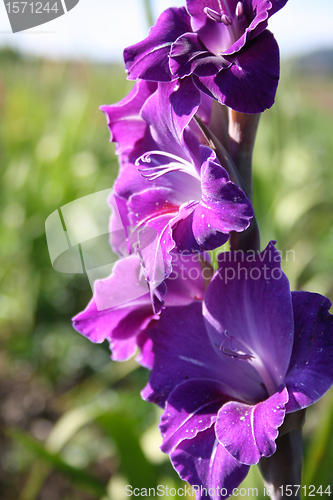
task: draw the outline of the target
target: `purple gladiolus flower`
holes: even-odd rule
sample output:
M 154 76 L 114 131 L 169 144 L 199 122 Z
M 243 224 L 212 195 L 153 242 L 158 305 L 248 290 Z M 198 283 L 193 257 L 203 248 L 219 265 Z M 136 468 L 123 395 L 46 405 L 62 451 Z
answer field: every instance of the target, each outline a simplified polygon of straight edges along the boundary
M 305 408 L 317 401 L 333 384 L 333 318 L 328 311 L 332 302 L 320 295 L 301 291 L 290 292 L 288 279 L 281 270 L 279 254 L 271 242 L 262 254 L 239 254 L 235 252 L 220 254 L 218 270 L 206 291 L 203 312 L 200 304 L 194 303 L 186 307 L 168 308 L 156 327 L 148 334 L 152 340 L 155 360 L 149 382 L 143 392 L 144 398 L 165 408 L 160 427 L 163 438 L 162 450 L 170 455 L 171 460 L 180 477 L 190 483 L 207 489 L 207 494 L 198 492 L 197 499 L 212 499 L 227 498 L 246 476 L 250 465 L 258 463 L 261 457 L 270 457 L 276 450 L 275 441 L 286 414 Z
M 94 285 L 94 295 L 87 308 L 72 319 L 74 328 L 95 343 L 100 343 L 107 339 L 109 341 L 113 360 L 122 361 L 126 360 L 133 356 L 139 346 L 140 352 L 136 360 L 148 368 L 152 368 L 153 364 L 152 341 L 147 337 L 147 332 L 156 322 L 161 317 L 153 309 L 148 286 L 142 274 L 139 255 L 132 255 L 115 263 L 111 276 L 105 279 L 96 281 Z M 207 271 L 201 266 L 197 255 L 180 256 L 173 255 L 173 272 L 165 283 L 167 290 L 165 301 L 166 307 L 175 306 L 185 306 L 193 302 L 202 301 L 204 294 L 204 282 Z M 209 273 L 209 263 L 207 268 Z
M 125 49 L 124 54 L 125 65 L 130 79 L 142 79 L 153 81 L 165 82 L 180 78 L 191 77 L 196 86 L 205 93 L 239 112 L 250 113 L 259 113 L 272 106 L 275 97 L 279 76 L 279 49 L 272 33 L 266 29 L 268 18 L 284 6 L 287 0 L 187 0 L 185 8 L 171 8 L 163 12 L 145 40 Z
M 230 231 L 241 232 L 247 228 L 253 215 L 252 206 L 241 189 L 229 180 L 228 174 L 218 161 L 215 152 L 211 149 L 193 118 L 196 112 L 207 118 L 209 111 L 206 101 L 191 80 L 157 85 L 150 82 L 139 81 L 129 96 L 115 106 L 103 106 L 111 133 L 111 139 L 118 143 L 117 150 L 120 155 L 120 173 L 115 183 L 112 205 L 116 209 L 111 221 L 111 235 L 119 217 L 124 227 L 145 227 L 154 229 L 157 235 L 155 242 L 139 250 L 148 281 L 152 283 L 160 281 L 161 267 L 163 268 L 163 279 L 169 276 L 172 270 L 172 252 L 201 252 L 219 247 L 228 240 Z M 126 242 L 112 241 L 113 248 L 121 254 L 121 248 Z

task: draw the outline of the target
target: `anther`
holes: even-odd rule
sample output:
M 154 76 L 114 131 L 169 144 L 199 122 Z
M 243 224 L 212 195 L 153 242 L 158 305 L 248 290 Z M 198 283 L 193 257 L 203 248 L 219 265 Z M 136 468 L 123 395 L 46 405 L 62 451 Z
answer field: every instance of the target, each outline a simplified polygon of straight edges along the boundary
M 236 9 L 236 15 L 239 21 L 240 20 L 243 18 L 244 14 L 244 7 L 242 2 L 240 0 L 237 4 Z
M 232 19 L 228 16 L 224 14 L 223 14 L 221 19 L 224 25 L 226 26 L 230 26 L 232 23 Z
M 214 10 L 208 7 L 205 7 L 204 10 L 205 14 L 211 19 L 217 22 L 223 22 L 223 15 L 225 14 L 220 14 Z

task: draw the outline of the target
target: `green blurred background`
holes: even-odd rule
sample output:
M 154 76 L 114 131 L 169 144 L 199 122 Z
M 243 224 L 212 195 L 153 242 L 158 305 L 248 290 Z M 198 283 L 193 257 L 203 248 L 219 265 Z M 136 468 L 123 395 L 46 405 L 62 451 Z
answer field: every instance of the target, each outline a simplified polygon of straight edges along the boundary
M 124 499 L 126 484 L 146 488 L 160 485 L 180 487 L 182 483 L 159 448 L 160 441 L 157 427 L 159 412 L 154 406 L 141 401 L 139 393 L 147 381 L 148 372 L 132 363 L 110 363 L 108 345 L 94 345 L 71 328 L 71 317 L 85 307 L 92 294 L 86 274 L 60 274 L 51 267 L 45 236 L 45 219 L 64 204 L 112 186 L 118 167 L 103 114 L 98 109 L 100 105 L 118 102 L 132 88 L 120 66 L 60 62 L 24 57 L 8 48 L 0 51 L 0 262 L 0 362 L 0 500 L 61 500 Z M 305 289 L 333 296 L 333 65 L 315 75 L 308 72 L 304 59 L 284 63 L 276 104 L 262 116 L 254 156 L 254 203 L 262 233 L 262 247 L 273 238 L 285 257 L 287 249 L 295 251 L 283 265 L 294 289 Z M 305 459 L 303 485 L 328 486 L 333 484 L 333 390 L 308 412 L 304 433 Z M 263 486 L 257 469 L 253 467 L 243 487 L 258 487 L 259 498 L 263 498 Z

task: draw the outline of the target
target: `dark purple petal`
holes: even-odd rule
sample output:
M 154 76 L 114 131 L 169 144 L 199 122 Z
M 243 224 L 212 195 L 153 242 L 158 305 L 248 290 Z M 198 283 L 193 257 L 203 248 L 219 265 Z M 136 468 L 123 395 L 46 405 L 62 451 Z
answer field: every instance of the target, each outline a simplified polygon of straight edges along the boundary
M 124 55 L 125 67 L 128 73 L 128 77 L 133 80 L 140 78 L 146 80 L 165 82 L 171 81 L 173 78 L 169 69 L 169 61 L 168 57 L 171 45 L 179 36 L 191 30 L 190 23 L 190 18 L 185 8 L 169 8 L 161 14 L 154 27 L 152 27 L 146 39 L 124 50 Z
M 227 357 L 236 365 L 240 363 L 248 365 L 259 374 L 269 393 L 273 393 L 283 383 L 288 368 L 292 350 L 294 325 L 291 298 L 288 279 L 281 270 L 280 255 L 271 242 L 263 253 L 226 252 L 219 255 L 219 269 L 206 291 L 204 316 L 206 320 L 207 329 L 213 345 L 217 347 L 217 352 L 223 359 Z
M 133 154 L 133 150 L 137 145 L 138 141 L 143 137 L 147 126 L 143 119 L 140 119 L 140 112 L 143 105 L 150 95 L 156 91 L 157 87 L 157 83 L 143 81 L 139 81 L 135 85 L 130 93 L 121 101 L 114 105 L 105 105 L 100 107 L 107 119 L 107 124 L 111 134 L 110 141 L 117 142 L 116 153 L 121 155 L 128 154 Z
M 274 454 L 276 450 L 275 440 L 278 435 L 278 429 L 283 423 L 286 411 L 285 406 L 288 400 L 288 392 L 285 386 L 282 386 L 279 391 L 274 394 L 267 400 L 252 406 L 233 401 L 224 405 L 218 413 L 218 417 L 216 423 L 216 435 L 219 441 L 235 459 L 244 464 L 251 465 L 258 463 L 262 456 L 268 457 Z
M 194 438 L 190 440 L 184 440 L 178 446 L 170 455 L 171 462 L 181 478 L 189 483 L 190 485 L 199 487 L 196 496 L 197 500 L 219 500 L 228 498 L 232 493 L 233 489 L 238 487 L 245 478 L 249 470 L 249 466 L 241 464 L 237 461 L 219 444 L 212 425 L 212 427 L 200 433 Z
M 148 333 L 154 344 L 155 363 L 147 386 L 142 392 L 142 397 L 163 407 L 170 394 L 176 386 L 187 380 L 193 379 L 214 380 L 218 382 L 223 389 L 224 394 L 228 394 L 234 399 L 240 399 L 251 403 L 265 398 L 267 394 L 263 389 L 258 375 L 248 363 L 235 363 L 226 356 L 222 359 L 211 344 L 207 334 L 202 313 L 202 307 L 200 303 L 193 303 L 186 307 L 170 307 L 165 309 L 157 326 Z
M 268 23 L 268 19 L 271 14 L 272 1 L 268 0 L 253 0 L 244 3 L 244 13 L 251 21 L 248 28 L 246 29 L 243 37 L 239 40 L 231 47 L 225 52 L 230 54 L 239 50 L 243 47 L 244 43 L 245 42 L 250 40 L 257 36 L 264 31 L 267 27 Z
M 218 14 L 221 13 L 219 3 L 215 0 L 202 1 L 192 0 L 188 0 L 187 4 L 191 19 L 193 31 L 197 32 L 201 40 L 207 49 L 215 54 L 230 55 L 238 52 L 252 39 L 260 34 L 267 26 L 268 17 L 273 14 L 271 12 L 272 3 L 268 0 L 243 0 L 244 15 L 238 18 L 236 11 L 238 0 L 230 0 L 221 3 L 224 15 L 225 13 L 231 21 L 231 26 L 226 25 L 222 22 L 216 22 L 204 13 L 204 6 L 210 8 Z
M 160 429 L 163 440 L 161 448 L 163 452 L 169 453 L 175 449 L 179 443 L 185 439 L 193 439 L 198 433 L 209 428 L 216 419 L 217 412 L 227 399 L 218 382 L 209 380 L 196 380 L 189 380 L 176 387 L 169 397 L 165 410 L 161 418 Z
M 208 127 L 211 121 L 213 101 L 207 96 L 207 94 L 202 93 L 201 96 L 201 101 L 200 105 L 196 114 Z M 191 123 L 192 124 L 193 120 Z
M 287 406 L 287 412 L 292 412 L 307 407 L 319 400 L 333 384 L 333 316 L 328 313 L 331 306 L 329 299 L 318 294 L 300 291 L 292 292 L 295 327 L 294 344 L 290 364 L 286 378 L 286 383 L 290 396 L 290 400 Z
M 209 237 L 209 233 L 217 231 L 228 233 L 231 231 L 235 231 L 239 232 L 244 230 L 249 226 L 249 222 L 253 215 L 253 210 L 250 202 L 240 188 L 230 181 L 227 173 L 223 167 L 215 160 L 209 148 L 202 148 L 202 163 L 201 174 L 202 196 L 199 206 L 195 209 L 194 222 L 196 226 L 196 238 L 199 242 L 204 234 L 203 242 Z
M 267 29 L 258 36 L 249 42 L 245 49 L 237 55 L 232 64 L 228 69 L 220 71 L 216 76 L 204 77 L 193 76 L 193 80 L 200 90 L 212 96 L 220 102 L 228 106 L 237 111 L 247 113 L 259 113 L 272 106 L 274 101 L 279 78 L 279 51 L 278 46 L 274 37 Z
M 148 333 L 154 344 L 155 362 L 155 368 L 151 373 L 148 384 L 142 392 L 143 398 L 162 406 L 176 386 L 185 381 L 192 378 L 198 379 L 202 378 L 218 380 L 221 369 L 220 362 L 213 349 L 207 342 L 207 336 L 202 315 L 202 305 L 198 302 L 185 307 L 173 307 L 165 310 L 156 328 Z
M 191 75 L 193 73 L 199 76 L 209 76 L 214 75 L 222 69 L 229 67 L 231 63 L 224 58 L 210 53 L 200 40 L 197 34 L 193 33 L 187 33 L 174 42 L 170 54 L 170 67 L 172 74 L 180 78 Z
M 159 149 L 165 152 L 171 153 L 181 158 L 192 160 L 183 142 L 183 133 L 185 128 L 189 123 L 198 109 L 201 101 L 200 93 L 190 79 L 182 81 L 165 84 L 159 84 L 158 92 L 151 96 L 147 101 L 142 111 L 142 117 L 153 129 L 154 138 Z
M 201 184 L 202 194 L 200 203 L 185 205 L 181 208 L 179 214 L 174 221 L 173 230 L 173 237 L 180 252 L 184 249 L 201 250 L 210 250 L 223 244 L 228 240 L 230 231 L 243 231 L 249 226 L 249 222 L 253 215 L 253 210 L 250 202 L 239 187 L 230 181 L 227 172 L 216 160 L 215 154 L 208 147 L 201 147 Z

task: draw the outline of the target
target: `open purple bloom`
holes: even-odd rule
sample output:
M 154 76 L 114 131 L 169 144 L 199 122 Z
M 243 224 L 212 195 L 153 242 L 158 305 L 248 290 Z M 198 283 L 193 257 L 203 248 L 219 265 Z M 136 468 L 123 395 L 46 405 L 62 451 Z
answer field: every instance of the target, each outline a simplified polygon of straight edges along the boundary
M 147 368 L 151 368 L 153 364 L 152 342 L 147 336 L 147 332 L 161 316 L 153 310 L 149 289 L 142 273 L 139 256 L 133 255 L 116 263 L 111 274 L 108 278 L 96 281 L 94 285 L 94 295 L 85 310 L 80 313 L 73 318 L 73 324 L 74 328 L 95 343 L 102 343 L 105 339 L 109 341 L 113 360 L 122 361 L 126 360 L 133 356 L 139 346 L 140 350 L 137 360 Z M 205 272 L 202 268 L 197 256 L 193 255 L 183 256 L 173 255 L 173 272 L 165 283 L 167 290 L 165 301 L 165 307 L 178 306 L 185 306 L 193 302 L 203 300 Z
M 288 280 L 281 270 L 279 254 L 271 242 L 263 253 L 255 255 L 233 252 L 220 254 L 219 267 L 205 294 L 203 314 L 200 304 L 193 303 L 186 307 L 169 308 L 156 327 L 148 334 L 152 340 L 155 361 L 149 382 L 143 392 L 144 398 L 165 408 L 160 427 L 163 438 L 162 450 L 170 455 L 171 461 L 181 477 L 193 485 L 203 486 L 210 491 L 207 495 L 198 493 L 197 498 L 227 498 L 247 474 L 250 465 L 258 463 L 261 457 L 270 457 L 276 450 L 275 441 L 286 414 L 305 408 L 318 400 L 333 384 L 333 316 L 329 315 L 330 301 L 321 295 L 305 292 L 290 292 Z
M 279 77 L 279 49 L 272 33 L 266 29 L 268 18 L 284 6 L 287 0 L 187 0 L 185 8 L 171 8 L 163 12 L 145 40 L 125 49 L 124 54 L 125 65 L 130 79 L 143 79 L 151 81 L 167 82 L 179 78 L 191 77 L 199 89 L 237 111 L 248 113 L 258 113 L 273 105 Z
M 150 82 L 138 81 L 130 96 L 116 106 L 103 106 L 111 133 L 111 139 L 117 141 L 121 165 L 120 172 L 115 184 L 112 204 L 123 226 L 152 228 L 158 234 L 153 243 L 139 250 L 147 275 L 148 282 L 158 282 L 162 271 L 164 279 L 172 272 L 171 251 L 184 252 L 201 252 L 218 247 L 227 241 L 231 231 L 244 231 L 253 215 L 252 206 L 240 188 L 230 181 L 226 171 L 219 162 L 214 151 L 206 145 L 204 137 L 193 119 L 195 113 L 208 114 L 200 93 L 190 80 L 159 84 L 156 91 Z M 121 242 L 117 241 L 115 250 L 121 251 Z M 116 222 L 114 216 L 111 221 L 111 233 Z

